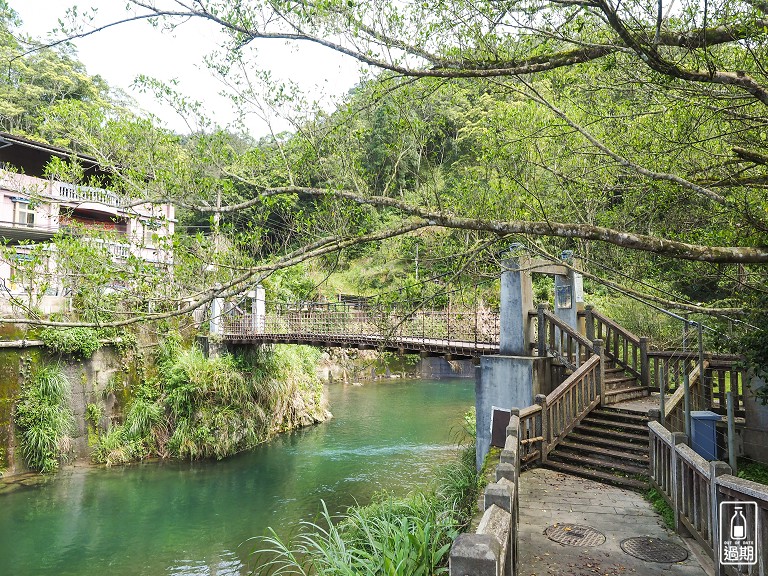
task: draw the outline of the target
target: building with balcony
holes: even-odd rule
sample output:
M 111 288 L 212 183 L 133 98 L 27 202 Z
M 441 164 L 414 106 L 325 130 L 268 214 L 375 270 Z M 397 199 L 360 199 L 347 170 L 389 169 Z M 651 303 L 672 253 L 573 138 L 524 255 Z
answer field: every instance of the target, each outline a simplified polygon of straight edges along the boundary
M 0 242 L 10 248 L 0 260 L 0 310 L 7 314 L 9 300 L 31 295 L 36 289 L 34 282 L 17 274 L 15 263 L 28 258 L 33 246 L 48 245 L 50 254 L 41 265 L 55 277 L 56 261 L 55 249 L 50 242 L 56 234 L 71 234 L 87 238 L 93 230 L 93 241 L 106 245 L 106 251 L 114 261 L 126 260 L 133 256 L 160 266 L 169 266 L 173 263 L 169 240 L 174 233 L 175 215 L 173 205 L 136 204 L 107 189 L 72 184 L 45 177 L 45 168 L 53 157 L 78 162 L 84 171 L 86 179 L 93 177 L 105 183 L 110 180 L 109 174 L 103 171 L 94 158 L 10 134 L 0 132 Z M 47 282 L 43 312 L 60 310 L 62 303 L 54 298 L 66 298 L 61 283 Z M 110 232 L 106 236 L 95 232 Z

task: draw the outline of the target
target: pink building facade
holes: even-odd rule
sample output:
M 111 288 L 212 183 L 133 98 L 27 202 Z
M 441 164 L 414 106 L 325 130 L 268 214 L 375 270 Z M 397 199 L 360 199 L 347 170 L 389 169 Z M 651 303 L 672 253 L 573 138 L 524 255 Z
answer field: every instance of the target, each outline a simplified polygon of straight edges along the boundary
M 56 259 L 55 248 L 50 241 L 57 234 L 73 234 L 88 239 L 90 229 L 101 238 L 93 240 L 105 245 L 110 258 L 118 262 L 132 256 L 170 269 L 172 262 L 171 242 L 176 221 L 173 205 L 134 204 L 109 190 L 94 187 L 74 185 L 46 178 L 40 172 L 46 156 L 73 157 L 70 152 L 6 134 L 0 133 L 0 145 L 7 144 L 0 150 L 0 241 L 5 247 L 0 263 L 0 310 L 7 315 L 10 301 L 31 297 L 40 288 L 28 274 L 22 275 L 18 263 L 28 258 L 33 245 L 47 253 L 42 264 L 41 274 L 55 279 Z M 45 294 L 35 294 L 44 312 L 60 311 L 64 306 L 60 299 L 67 296 L 61 283 L 48 281 L 45 285 Z M 92 169 L 96 166 L 93 158 L 81 157 Z M 3 154 L 7 148 L 13 148 L 13 153 Z

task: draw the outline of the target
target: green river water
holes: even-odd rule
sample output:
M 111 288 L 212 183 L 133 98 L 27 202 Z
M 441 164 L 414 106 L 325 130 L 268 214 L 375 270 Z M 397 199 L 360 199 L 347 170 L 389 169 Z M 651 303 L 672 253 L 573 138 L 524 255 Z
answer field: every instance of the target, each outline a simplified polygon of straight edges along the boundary
M 338 384 L 329 386 L 330 407 L 335 417 L 330 422 L 281 436 L 251 452 L 218 462 L 144 464 L 120 468 L 78 468 L 66 470 L 41 487 L 27 488 L 0 497 L 0 576 L 91 575 L 218 575 L 247 573 L 253 542 L 248 540 L 272 527 L 282 536 L 293 534 L 302 520 L 315 520 L 324 500 L 332 513 L 356 502 L 368 503 L 374 493 L 385 489 L 399 495 L 429 480 L 432 467 L 451 458 L 462 426 L 464 412 L 473 405 L 474 381 L 465 379 L 388 381 L 357 386 Z

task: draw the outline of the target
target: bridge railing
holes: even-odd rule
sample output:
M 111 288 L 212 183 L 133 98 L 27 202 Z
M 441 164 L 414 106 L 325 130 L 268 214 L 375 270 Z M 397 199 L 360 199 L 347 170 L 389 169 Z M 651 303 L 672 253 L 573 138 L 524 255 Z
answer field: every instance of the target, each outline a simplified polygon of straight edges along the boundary
M 604 340 L 605 346 L 604 352 L 608 360 L 612 361 L 619 367 L 632 374 L 639 379 L 643 385 L 647 386 L 649 381 L 647 363 L 648 339 L 638 337 L 611 319 L 601 314 L 588 305 L 584 312 L 586 337 L 590 340 L 599 339 Z
M 499 315 L 491 312 L 425 310 L 408 313 L 402 313 L 377 309 L 360 309 L 342 306 L 324 308 L 292 309 L 286 307 L 273 310 L 260 317 L 256 317 L 252 314 L 235 314 L 224 319 L 224 336 L 246 338 L 267 335 L 277 335 L 301 337 L 324 336 L 343 336 L 388 339 L 429 339 L 470 342 L 482 344 L 496 344 L 499 340 Z
M 603 360 L 600 354 L 601 341 L 596 341 L 595 353 L 584 362 L 567 379 L 548 395 L 538 395 L 535 400 L 536 404 L 519 410 L 520 461 L 523 465 L 535 462 L 545 462 L 549 454 L 565 436 L 569 432 L 595 407 L 600 403 L 603 373 Z
M 687 375 L 691 410 L 711 410 L 721 414 L 726 414 L 726 393 L 732 392 L 735 416 L 742 419 L 745 415 L 745 389 L 746 375 L 742 359 L 739 355 L 716 354 L 706 354 L 701 361 L 697 351 L 648 351 L 651 386 L 664 394 L 661 400 L 666 424 L 673 431 L 683 431 L 683 410 L 684 384 Z M 703 379 L 699 372 L 704 368 Z

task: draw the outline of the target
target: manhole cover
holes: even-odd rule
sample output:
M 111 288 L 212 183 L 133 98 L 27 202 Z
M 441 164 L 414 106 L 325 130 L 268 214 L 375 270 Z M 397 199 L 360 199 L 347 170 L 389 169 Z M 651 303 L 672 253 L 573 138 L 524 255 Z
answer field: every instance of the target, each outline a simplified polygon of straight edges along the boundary
M 597 546 L 605 542 L 605 536 L 600 532 L 588 526 L 564 523 L 566 524 L 557 524 L 547 528 L 544 534 L 550 539 L 564 545 L 583 547 L 592 547 Z
M 635 557 L 649 562 L 668 563 L 680 562 L 686 560 L 688 553 L 686 549 L 674 543 L 656 538 L 646 537 L 633 537 L 623 540 L 620 544 L 623 551 Z

